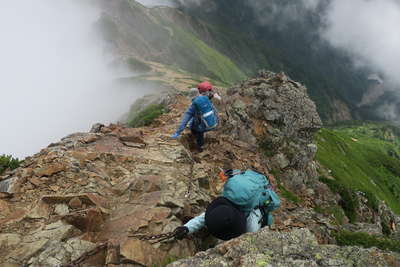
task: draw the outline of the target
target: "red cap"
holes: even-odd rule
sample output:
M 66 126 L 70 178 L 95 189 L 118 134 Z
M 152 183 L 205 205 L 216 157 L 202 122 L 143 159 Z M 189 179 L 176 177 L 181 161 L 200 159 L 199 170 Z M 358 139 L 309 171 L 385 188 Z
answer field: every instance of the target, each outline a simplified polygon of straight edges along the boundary
M 200 93 L 207 92 L 207 91 L 211 91 L 213 89 L 212 84 L 207 81 L 205 81 L 199 84 L 198 85 L 197 87 Z

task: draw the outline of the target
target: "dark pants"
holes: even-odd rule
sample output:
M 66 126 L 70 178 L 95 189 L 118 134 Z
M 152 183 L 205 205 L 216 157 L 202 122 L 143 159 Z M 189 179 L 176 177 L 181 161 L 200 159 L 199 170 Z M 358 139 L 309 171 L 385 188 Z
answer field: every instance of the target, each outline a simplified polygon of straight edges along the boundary
M 195 136 L 196 140 L 196 144 L 198 149 L 202 149 L 202 148 L 204 144 L 204 132 L 199 132 L 192 129 L 191 128 L 191 133 Z

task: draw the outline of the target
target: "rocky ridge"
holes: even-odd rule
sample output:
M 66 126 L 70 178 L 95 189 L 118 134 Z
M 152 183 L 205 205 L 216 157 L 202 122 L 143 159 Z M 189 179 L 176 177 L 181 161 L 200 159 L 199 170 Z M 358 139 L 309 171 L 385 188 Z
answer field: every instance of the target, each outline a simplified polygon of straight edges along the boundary
M 280 232 L 263 229 L 256 233 L 248 233 L 240 238 L 223 243 L 205 252 L 200 252 L 193 258 L 177 261 L 167 266 L 173 267 L 206 266 L 240 266 L 244 267 L 263 266 L 289 267 L 308 266 L 312 267 L 321 266 L 398 266 L 400 258 L 398 254 L 383 252 L 375 248 L 367 249 L 361 249 L 357 247 L 341 247 L 333 245 L 320 245 L 313 234 L 306 228 L 298 229 L 288 232 Z
M 191 101 L 183 92 L 168 96 L 169 112 L 156 119 L 149 127 L 137 128 L 128 128 L 122 125 L 95 125 L 90 132 L 73 134 L 64 138 L 59 142 L 50 145 L 39 153 L 25 160 L 22 167 L 0 178 L 0 187 L 3 192 L 0 202 L 0 262 L 2 266 L 56 266 L 70 263 L 78 260 L 81 266 L 112 266 L 118 263 L 122 266 L 163 266 L 173 259 L 188 257 L 217 243 L 204 231 L 184 240 L 172 242 L 168 240 L 158 243 L 140 240 L 136 235 L 167 233 L 201 212 L 220 191 L 222 185 L 217 176 L 220 167 L 228 166 L 239 169 L 255 168 L 266 173 L 276 173 L 278 183 L 298 194 L 304 201 L 296 204 L 283 198 L 282 208 L 275 213 L 275 224 L 273 229 L 247 235 L 223 244 L 207 252 L 202 252 L 193 259 L 173 264 L 184 264 L 209 259 L 218 266 L 247 266 L 255 261 L 265 267 L 269 261 L 274 266 L 284 266 L 288 261 L 305 265 L 328 266 L 338 263 L 359 265 L 365 262 L 377 265 L 375 259 L 382 259 L 394 266 L 399 263 L 399 254 L 353 248 L 342 248 L 334 246 L 320 246 L 315 243 L 332 243 L 331 232 L 337 230 L 330 217 L 316 212 L 313 208 L 316 202 L 340 201 L 326 186 L 318 181 L 317 165 L 313 160 L 316 148 L 313 142 L 313 134 L 321 125 L 314 103 L 308 98 L 305 87 L 291 80 L 283 74 L 261 72 L 259 76 L 227 90 L 221 90 L 223 101 L 217 104 L 222 122 L 219 131 L 207 133 L 207 145 L 203 153 L 193 153 L 190 135 L 185 133 L 178 142 L 169 138 L 176 128 L 184 111 Z M 267 254 L 277 248 L 272 241 L 282 235 L 280 246 L 297 252 L 290 257 L 290 252 Z M 236 246 L 232 253 L 214 254 L 223 246 L 228 251 L 233 250 L 231 246 Z M 249 237 L 259 250 L 247 250 Z M 353 258 L 350 251 L 356 251 L 363 257 L 360 262 Z M 337 254 L 343 255 L 343 262 L 337 260 Z M 270 246 L 266 240 L 272 240 Z

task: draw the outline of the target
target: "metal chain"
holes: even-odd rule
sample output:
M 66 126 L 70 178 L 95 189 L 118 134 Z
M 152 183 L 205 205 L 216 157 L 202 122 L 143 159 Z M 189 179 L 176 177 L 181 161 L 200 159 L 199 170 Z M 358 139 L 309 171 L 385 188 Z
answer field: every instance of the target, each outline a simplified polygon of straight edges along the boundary
M 128 235 L 128 237 L 134 237 L 142 241 L 150 241 L 154 240 L 155 242 L 152 243 L 156 243 L 169 239 L 174 238 L 176 234 L 175 231 L 171 232 L 162 234 L 154 235 L 136 234 Z
M 190 199 L 193 187 L 193 183 L 192 179 L 194 170 L 194 164 L 196 164 L 196 162 L 192 156 L 191 152 L 186 148 L 182 142 L 180 142 L 184 151 L 191 162 L 190 167 L 190 173 L 188 179 L 188 185 L 187 183 L 188 189 L 185 195 L 185 198 Z
M 77 267 L 88 258 L 91 256 L 95 255 L 101 251 L 107 248 L 108 243 L 106 242 L 107 243 L 103 243 L 97 246 L 93 249 L 89 251 L 84 253 L 79 257 L 68 264 L 61 265 L 60 267 Z

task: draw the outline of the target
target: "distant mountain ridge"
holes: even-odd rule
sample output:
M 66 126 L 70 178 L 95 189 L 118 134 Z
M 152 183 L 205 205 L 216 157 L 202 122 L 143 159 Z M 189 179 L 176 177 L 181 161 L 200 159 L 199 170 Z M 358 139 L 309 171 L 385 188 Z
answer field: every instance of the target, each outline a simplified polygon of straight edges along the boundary
M 241 80 L 245 77 L 254 75 L 260 69 L 266 69 L 278 72 L 283 71 L 292 78 L 306 85 L 312 99 L 316 101 L 319 114 L 325 122 L 329 122 L 368 117 L 371 112 L 365 112 L 366 108 L 361 109 L 357 106 L 368 88 L 368 77 L 370 73 L 366 70 L 355 70 L 348 55 L 332 48 L 318 38 L 314 31 L 321 21 L 318 13 L 305 10 L 301 22 L 295 21 L 286 22 L 284 27 L 259 23 L 252 7 L 240 0 L 202 1 L 202 6 L 173 8 L 169 7 L 159 7 L 147 8 L 133 0 L 102 1 L 104 12 L 99 24 L 109 43 L 124 58 L 132 57 L 145 61 L 152 61 L 164 64 L 170 68 L 178 68 L 194 75 L 204 76 L 226 86 Z M 277 8 L 285 2 L 275 1 Z

